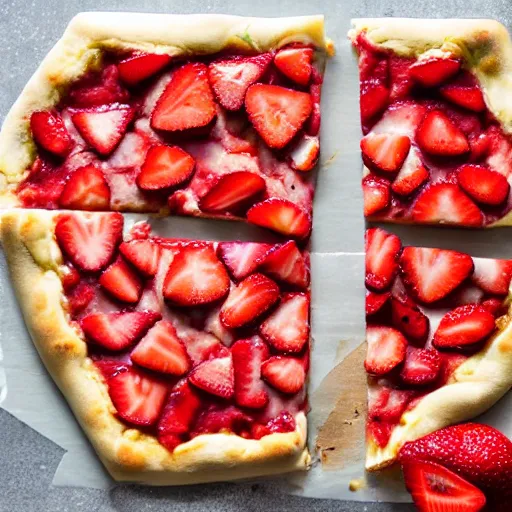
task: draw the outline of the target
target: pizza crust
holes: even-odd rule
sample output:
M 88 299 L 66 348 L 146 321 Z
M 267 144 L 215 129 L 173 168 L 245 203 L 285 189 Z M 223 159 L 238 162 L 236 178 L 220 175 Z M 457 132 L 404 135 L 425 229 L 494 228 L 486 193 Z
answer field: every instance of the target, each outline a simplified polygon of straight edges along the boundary
M 69 322 L 59 272 L 64 259 L 54 237 L 54 212 L 35 210 L 16 210 L 2 215 L 0 233 L 12 280 L 25 321 L 35 345 L 50 374 L 62 392 L 105 466 L 115 480 L 138 482 L 154 485 L 176 485 L 239 479 L 306 469 L 311 461 L 306 445 L 307 427 L 305 415 L 300 412 L 296 417 L 297 428 L 294 432 L 273 434 L 258 440 L 248 440 L 238 436 L 220 433 L 199 436 L 178 446 L 171 454 L 154 438 L 124 424 L 118 420 L 105 383 L 101 374 L 87 354 L 87 347 L 79 332 Z

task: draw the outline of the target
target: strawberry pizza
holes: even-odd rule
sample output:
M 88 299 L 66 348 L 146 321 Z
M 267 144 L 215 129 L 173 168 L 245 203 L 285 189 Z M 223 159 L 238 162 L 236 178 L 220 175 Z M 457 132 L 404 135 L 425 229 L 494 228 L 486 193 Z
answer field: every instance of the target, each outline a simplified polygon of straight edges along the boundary
M 370 219 L 391 222 L 426 224 L 445 224 L 476 228 L 512 224 L 512 201 L 510 193 L 512 162 L 511 113 L 507 98 L 511 92 L 507 75 L 512 45 L 506 29 L 498 23 L 490 20 L 413 20 L 388 18 L 354 20 L 350 37 L 359 56 L 360 86 L 360 109 L 363 137 L 360 144 L 364 165 L 363 187 L 365 216 Z
M 320 97 L 324 67 L 329 45 L 324 36 L 322 16 L 268 20 L 215 16 L 166 16 L 107 13 L 85 13 L 73 19 L 62 38 L 43 61 L 6 118 L 0 139 L 0 205 L 30 208 L 146 212 L 244 220 L 276 231 L 288 238 L 305 239 L 310 235 L 313 192 L 313 169 L 319 157 Z

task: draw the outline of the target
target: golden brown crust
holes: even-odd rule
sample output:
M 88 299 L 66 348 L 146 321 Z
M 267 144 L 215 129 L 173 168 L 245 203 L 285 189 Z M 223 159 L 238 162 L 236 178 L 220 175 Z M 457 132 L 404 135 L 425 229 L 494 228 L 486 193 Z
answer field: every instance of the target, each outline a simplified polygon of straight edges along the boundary
M 115 418 L 115 411 L 102 376 L 87 355 L 87 348 L 79 330 L 70 325 L 58 270 L 62 262 L 62 255 L 54 237 L 54 212 L 31 210 L 14 210 L 3 214 L 0 233 L 12 280 L 25 321 L 37 349 L 46 367 L 67 400 L 77 418 L 109 472 L 117 480 L 135 481 L 156 485 L 173 485 L 237 479 L 304 469 L 309 465 L 310 457 L 306 447 L 306 420 L 303 412 L 296 415 L 297 427 L 294 432 L 270 435 L 258 440 L 248 440 L 235 435 L 221 434 L 201 435 L 181 445 L 171 454 L 155 438 L 128 427 Z

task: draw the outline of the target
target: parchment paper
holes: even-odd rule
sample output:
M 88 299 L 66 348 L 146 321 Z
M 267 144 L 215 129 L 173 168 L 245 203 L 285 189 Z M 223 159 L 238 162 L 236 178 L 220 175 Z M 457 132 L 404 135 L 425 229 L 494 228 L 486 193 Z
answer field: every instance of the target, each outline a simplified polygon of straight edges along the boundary
M 360 491 L 349 491 L 349 481 L 364 478 L 364 428 L 366 401 L 366 383 L 362 362 L 364 358 L 364 272 L 362 198 L 360 187 L 361 167 L 359 148 L 360 130 L 359 126 L 357 65 L 345 36 L 349 26 L 345 20 L 332 33 L 338 52 L 329 62 L 323 91 L 322 156 L 316 192 L 312 244 L 312 330 L 313 344 L 309 391 L 312 410 L 309 415 L 309 444 L 316 461 L 309 472 L 281 477 L 283 491 L 309 497 L 367 501 L 410 501 L 396 472 L 369 477 Z M 3 254 L 0 260 L 0 344 L 0 397 L 2 407 L 22 421 L 67 450 L 55 475 L 53 484 L 105 488 L 115 485 L 105 471 L 38 357 L 26 330 L 8 280 Z M 476 256 L 512 257 L 512 239 L 509 228 L 485 232 L 387 226 L 402 236 L 404 243 L 464 250 Z M 176 217 L 152 222 L 153 228 L 159 235 L 218 240 L 264 240 L 269 237 L 260 230 L 227 222 L 210 222 Z M 481 418 L 512 437 L 512 393 Z M 142 216 L 128 215 L 129 220 L 138 220 Z

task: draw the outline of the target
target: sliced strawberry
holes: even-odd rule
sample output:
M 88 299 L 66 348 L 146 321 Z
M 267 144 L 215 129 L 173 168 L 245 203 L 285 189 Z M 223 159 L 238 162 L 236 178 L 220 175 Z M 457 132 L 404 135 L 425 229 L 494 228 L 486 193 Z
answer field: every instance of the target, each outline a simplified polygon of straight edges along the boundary
M 138 276 L 126 262 L 120 256 L 116 261 L 107 268 L 102 274 L 99 279 L 100 285 L 113 297 L 121 301 L 129 303 L 137 303 L 142 295 L 143 284 Z
M 389 206 L 390 200 L 390 185 L 389 181 L 370 174 L 363 178 L 362 182 L 364 205 L 364 215 L 367 217 L 379 212 Z
M 228 399 L 234 395 L 234 372 L 231 354 L 225 357 L 211 359 L 200 364 L 191 371 L 188 376 L 189 382 L 200 389 L 213 395 Z
M 147 153 L 145 160 L 137 179 L 137 185 L 144 190 L 159 190 L 177 186 L 185 182 L 192 176 L 195 166 L 195 162 L 192 156 L 179 147 L 175 146 L 158 145 L 150 148 Z
M 401 241 L 397 236 L 379 228 L 371 228 L 366 231 L 365 240 L 366 262 L 366 272 L 365 283 L 367 287 L 376 291 L 383 291 L 390 287 L 396 275 L 398 268 L 398 260 L 401 249 Z
M 232 277 L 237 281 L 243 279 L 253 272 L 258 266 L 264 257 L 273 246 L 269 244 L 257 243 L 231 242 L 220 242 L 216 253 L 224 263 Z
M 367 372 L 373 375 L 384 375 L 392 370 L 404 361 L 406 355 L 407 341 L 401 333 L 392 327 L 380 326 L 368 326 L 366 332 L 366 337 L 368 345 L 367 355 L 365 361 L 365 368 Z
M 127 371 L 119 373 L 108 380 L 109 394 L 119 416 L 124 420 L 134 425 L 141 426 L 149 426 L 156 422 L 164 405 L 168 390 L 167 386 L 163 383 L 131 368 Z
M 260 333 L 263 337 L 272 347 L 281 352 L 297 353 L 301 351 L 309 339 L 310 326 L 309 325 L 309 299 L 307 295 L 302 293 L 296 294 L 288 294 L 284 296 L 279 306 L 260 326 Z
M 61 266 L 60 269 L 60 276 L 63 288 L 65 292 L 68 292 L 79 283 L 81 278 L 79 273 L 73 265 L 69 263 Z
M 95 297 L 95 288 L 90 284 L 84 282 L 80 282 L 77 286 L 75 286 L 69 294 L 67 298 L 68 298 L 69 310 L 72 315 L 77 315 L 86 309 L 87 307 Z
M 310 215 L 297 205 L 288 200 L 279 198 L 271 198 L 257 204 L 250 208 L 247 214 L 247 218 L 248 222 L 273 230 L 286 236 L 298 239 L 304 239 L 310 234 L 311 228 L 311 219 Z
M 275 85 L 255 84 L 248 88 L 245 100 L 246 109 L 250 120 L 267 145 L 273 148 L 283 148 L 297 133 L 311 114 L 313 105 L 311 97 L 308 93 L 301 92 Z
M 212 88 L 220 104 L 227 110 L 239 110 L 244 103 L 245 96 L 249 87 L 260 79 L 266 71 L 273 58 L 269 52 L 255 56 L 249 57 L 238 56 L 227 59 L 218 60 L 211 63 L 208 69 L 208 76 Z
M 479 87 L 475 85 L 469 86 L 453 84 L 449 84 L 440 88 L 440 94 L 447 100 L 454 104 L 475 112 L 482 112 L 486 107 L 483 95 Z
M 470 153 L 469 162 L 478 162 L 484 160 L 488 154 L 491 144 L 491 140 L 489 136 L 486 132 L 475 134 L 473 133 L 469 135 L 468 139 L 470 146 Z
M 190 361 L 183 342 L 179 339 L 173 326 L 170 322 L 163 320 L 153 326 L 130 354 L 131 360 L 137 364 L 147 369 L 163 373 L 180 376 L 186 373 L 190 367 Z
M 73 123 L 86 142 L 102 155 L 107 155 L 113 151 L 122 139 L 126 131 L 134 116 L 134 111 L 129 105 L 116 105 L 103 108 L 102 107 L 95 110 L 78 112 L 72 115 L 72 119 Z
M 505 176 L 501 173 L 488 168 L 477 165 L 468 164 L 460 167 L 457 174 L 457 179 L 460 186 L 465 192 L 477 202 L 486 205 L 498 205 L 504 202 L 509 194 L 510 186 Z
M 279 299 L 279 289 L 275 282 L 261 274 L 255 273 L 246 278 L 230 291 L 229 295 L 221 309 L 220 314 L 220 319 L 223 325 L 228 328 L 236 328 L 241 327 L 249 323 L 269 309 Z
M 304 289 L 308 287 L 309 283 L 309 271 L 308 266 L 303 256 L 294 241 L 289 241 L 283 244 L 275 246 L 264 255 L 260 260 L 259 270 L 264 273 L 277 280 Z
M 163 284 L 163 292 L 164 298 L 180 305 L 187 306 L 197 306 L 214 302 L 224 297 L 229 292 L 230 280 L 225 268 L 219 260 L 211 246 L 195 246 L 191 245 L 183 247 L 175 256 L 170 265 Z
M 483 217 L 482 213 L 478 207 L 456 184 L 448 183 L 436 183 L 428 185 L 423 191 L 421 191 L 412 207 L 411 214 L 412 219 L 418 222 L 462 225 L 463 226 L 477 227 L 481 226 L 483 222 Z
M 433 383 L 439 375 L 442 367 L 442 361 L 441 357 L 437 351 L 432 349 L 420 349 L 409 347 L 407 353 L 400 375 L 401 380 L 406 384 L 414 386 L 421 386 Z
M 488 294 L 504 295 L 508 294 L 512 275 L 512 260 L 474 258 L 475 269 L 472 278 L 473 282 Z
M 298 48 L 293 47 L 279 50 L 274 59 L 275 66 L 288 78 L 300 85 L 305 86 L 309 83 L 312 71 L 312 61 L 314 53 L 313 48 Z
M 503 299 L 493 297 L 483 301 L 481 304 L 482 307 L 494 315 L 495 317 L 500 316 L 505 313 L 504 308 L 504 303 Z
M 152 54 L 139 52 L 141 53 L 136 53 L 118 63 L 119 74 L 122 81 L 130 85 L 136 84 L 154 75 L 166 66 L 171 60 L 171 56 L 163 54 Z
M 199 62 L 186 64 L 175 70 L 169 83 L 160 97 L 151 117 L 151 126 L 157 130 L 178 131 L 206 126 L 215 118 L 216 110 L 213 95 L 207 78 L 207 68 L 205 64 Z
M 212 434 L 220 432 L 230 432 L 241 436 L 248 437 L 251 427 L 253 423 L 253 419 L 236 407 L 231 405 L 227 406 L 220 404 L 212 404 L 201 412 L 196 421 L 193 430 L 190 434 L 192 438 L 202 434 Z
M 294 146 L 289 153 L 289 158 L 293 169 L 305 172 L 310 171 L 317 163 L 320 151 L 320 142 L 317 136 L 304 135 Z
M 66 183 L 59 199 L 59 205 L 64 208 L 86 210 L 108 210 L 110 202 L 110 189 L 101 170 L 93 165 L 87 165 L 74 171 Z
M 391 185 L 391 189 L 397 194 L 404 196 L 410 195 L 414 192 L 429 179 L 430 175 L 429 171 L 425 167 L 419 158 L 416 150 L 412 149 L 409 153 L 398 174 Z
M 393 326 L 400 330 L 410 341 L 418 345 L 422 345 L 426 342 L 430 328 L 429 318 L 422 312 L 412 299 L 404 294 L 397 296 L 393 296 L 391 301 L 392 313 L 392 320 Z
M 479 489 L 468 482 L 455 473 L 436 463 L 420 461 L 410 461 L 402 465 L 406 487 L 411 494 L 414 502 L 420 512 L 451 512 L 478 512 L 482 510 L 486 503 L 485 495 Z
M 469 356 L 458 353 L 452 352 L 440 352 L 443 359 L 442 367 L 439 379 L 439 384 L 444 385 L 449 382 L 452 377 L 454 373 L 462 364 L 466 362 Z
M 123 223 L 123 216 L 118 213 L 107 213 L 103 214 L 68 214 L 60 215 L 55 228 L 55 235 L 60 246 L 75 266 L 85 271 L 96 272 L 105 267 L 110 261 L 118 244 L 122 237 Z
M 363 124 L 370 120 L 375 116 L 385 110 L 388 105 L 390 92 L 386 86 L 376 81 L 369 80 L 361 84 L 360 101 L 360 106 L 361 120 Z
M 262 364 L 261 369 L 261 373 L 263 377 L 271 386 L 280 391 L 287 394 L 294 394 L 300 391 L 304 385 L 306 374 L 303 363 L 299 359 L 291 357 L 273 356 Z
M 150 277 L 154 276 L 157 272 L 161 251 L 160 245 L 152 240 L 144 239 L 137 239 L 121 243 L 119 250 L 123 257 L 145 276 Z
M 62 157 L 67 155 L 72 145 L 72 141 L 61 117 L 59 113 L 51 111 L 37 111 L 32 113 L 30 120 L 30 127 L 34 138 L 38 145 L 54 154 Z
M 160 313 L 145 311 L 134 311 L 136 312 L 94 313 L 83 318 L 80 323 L 87 339 L 102 346 L 103 347 L 113 351 L 123 350 L 138 341 L 161 317 Z
M 438 348 L 452 348 L 465 347 L 469 345 L 473 345 L 483 340 L 493 332 L 495 328 L 495 319 L 493 314 L 478 304 L 468 304 L 456 308 L 443 316 L 434 335 L 433 344 Z
M 255 337 L 237 341 L 231 348 L 234 370 L 234 376 L 235 400 L 238 405 L 242 407 L 257 409 L 264 407 L 268 401 L 268 395 L 261 379 L 261 365 L 269 356 L 269 350 L 265 342 L 255 335 Z
M 222 175 L 219 179 L 212 187 L 199 201 L 199 207 L 202 211 L 211 212 L 223 212 L 237 210 L 254 202 L 257 198 L 263 194 L 266 189 L 266 183 L 264 179 L 257 174 L 245 170 Z
M 395 133 L 384 133 L 380 134 L 370 133 L 361 140 L 361 150 L 363 155 L 363 159 L 368 167 L 372 168 L 376 168 L 381 171 L 389 173 L 394 173 L 400 170 L 410 150 L 410 141 L 409 137 Z
M 442 112 L 438 110 L 434 110 L 427 113 L 419 127 L 416 136 L 416 140 L 421 149 L 429 154 L 443 156 L 458 156 L 466 153 L 470 150 L 468 141 L 463 132 Z
M 408 288 L 421 302 L 429 304 L 437 301 L 445 297 L 454 290 L 472 274 L 474 268 L 472 259 L 469 255 L 455 251 L 430 248 L 407 247 L 403 250 L 400 260 L 400 268 L 403 279 Z
M 365 307 L 365 312 L 368 317 L 380 311 L 385 305 L 388 301 L 390 297 L 390 292 L 378 293 L 366 290 L 366 294 Z
M 409 71 L 410 76 L 418 83 L 426 87 L 436 87 L 443 83 L 456 74 L 460 68 L 460 61 L 452 58 L 429 58 L 420 60 L 419 60 L 410 66 Z

